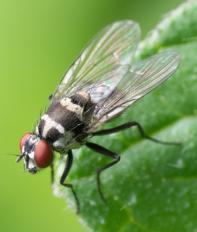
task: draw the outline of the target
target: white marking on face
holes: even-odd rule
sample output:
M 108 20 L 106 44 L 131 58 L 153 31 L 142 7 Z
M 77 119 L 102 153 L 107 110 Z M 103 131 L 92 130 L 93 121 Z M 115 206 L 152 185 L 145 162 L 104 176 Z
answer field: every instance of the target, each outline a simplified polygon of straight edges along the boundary
M 34 152 L 32 152 L 27 155 L 29 156 L 28 167 L 26 161 L 24 160 L 25 165 L 26 169 L 27 170 L 37 167 L 37 166 L 35 162 L 34 156 Z
M 58 130 L 60 134 L 64 134 L 65 131 L 63 126 L 60 124 L 51 119 L 48 114 L 44 114 L 41 119 L 45 121 L 45 126 L 44 124 L 43 132 L 42 136 L 45 137 L 46 137 L 46 136 L 48 132 L 51 128 L 54 128 Z
M 81 111 L 83 111 L 82 107 L 76 104 L 74 104 L 72 103 L 70 98 L 63 98 L 60 102 L 60 104 L 68 110 L 72 112 L 74 112 L 78 115 L 81 116 L 83 112 Z

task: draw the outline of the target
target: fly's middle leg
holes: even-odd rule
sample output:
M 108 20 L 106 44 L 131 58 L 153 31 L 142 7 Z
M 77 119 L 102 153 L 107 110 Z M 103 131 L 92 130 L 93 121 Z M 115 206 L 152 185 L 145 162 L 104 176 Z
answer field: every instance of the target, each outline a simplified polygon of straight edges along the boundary
M 98 191 L 100 196 L 104 203 L 105 202 L 106 204 L 106 200 L 102 191 L 101 186 L 101 173 L 105 170 L 111 167 L 116 164 L 116 163 L 120 161 L 120 155 L 117 154 L 97 144 L 88 142 L 86 144 L 87 147 L 96 152 L 113 159 L 113 161 L 109 163 L 104 166 L 97 169 L 96 171 L 97 177 L 96 175 L 97 185 Z

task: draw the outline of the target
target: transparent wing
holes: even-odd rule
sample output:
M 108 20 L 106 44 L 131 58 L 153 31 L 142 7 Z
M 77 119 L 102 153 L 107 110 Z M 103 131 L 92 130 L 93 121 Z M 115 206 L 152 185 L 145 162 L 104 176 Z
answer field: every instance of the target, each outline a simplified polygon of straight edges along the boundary
M 84 50 L 76 61 L 70 68 L 64 77 L 57 89 L 53 95 L 52 100 L 57 100 L 65 96 L 69 96 L 79 91 L 84 91 L 89 92 L 93 101 L 97 102 L 101 100 L 101 98 L 106 98 L 113 90 L 120 80 L 125 74 L 128 70 L 135 50 L 140 38 L 140 29 L 137 23 L 130 20 L 125 20 L 116 22 L 104 28 L 101 32 L 97 34 Z
M 150 58 L 138 63 L 131 68 L 127 74 L 123 77 L 109 97 L 105 101 L 100 102 L 95 113 L 95 120 L 92 124 L 100 124 L 105 122 L 121 113 L 128 107 L 136 101 L 148 93 L 170 77 L 176 70 L 178 66 L 180 58 L 178 53 L 168 50 L 155 55 Z

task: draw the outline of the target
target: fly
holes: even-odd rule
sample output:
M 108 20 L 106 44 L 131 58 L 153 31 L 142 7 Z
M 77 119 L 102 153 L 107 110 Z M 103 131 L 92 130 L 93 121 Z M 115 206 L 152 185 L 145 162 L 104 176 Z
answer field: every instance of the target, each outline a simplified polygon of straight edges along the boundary
M 54 151 L 58 152 L 62 155 L 67 155 L 67 161 L 64 170 L 60 179 L 60 184 L 71 189 L 76 202 L 77 212 L 80 210 L 80 203 L 72 184 L 66 182 L 66 178 L 72 166 L 73 160 L 73 155 L 72 150 L 80 147 L 83 145 L 94 151 L 112 159 L 112 161 L 103 167 L 97 169 L 97 183 L 98 191 L 103 201 L 106 201 L 101 188 L 100 176 L 103 171 L 117 163 L 121 159 L 118 154 L 105 148 L 100 145 L 90 142 L 89 139 L 94 136 L 102 136 L 114 133 L 133 127 L 137 127 L 142 137 L 157 142 L 165 144 L 175 144 L 177 143 L 163 142 L 158 140 L 147 135 L 140 124 L 134 121 L 128 122 L 111 129 L 97 130 L 100 126 L 119 115 L 134 103 L 170 77 L 177 69 L 179 62 L 179 55 L 176 51 L 169 50 L 161 52 L 143 61 L 136 63 L 133 62 L 133 58 L 140 39 L 140 29 L 137 23 L 130 20 L 126 20 L 113 23 L 105 28 L 93 38 L 78 58 L 69 69 L 53 94 L 49 98 L 50 102 L 49 106 L 45 113 L 41 116 L 37 125 L 31 133 L 26 133 L 22 138 L 20 142 L 20 147 L 21 155 L 18 157 L 17 162 L 23 159 L 26 170 L 33 174 L 45 167 L 51 166 L 52 170 L 52 181 L 53 179 L 53 163 Z

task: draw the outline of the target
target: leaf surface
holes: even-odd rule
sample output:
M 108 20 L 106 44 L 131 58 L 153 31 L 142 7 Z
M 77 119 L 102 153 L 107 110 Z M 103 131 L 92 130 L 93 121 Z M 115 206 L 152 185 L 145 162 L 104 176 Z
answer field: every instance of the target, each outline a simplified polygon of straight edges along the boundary
M 121 154 L 121 162 L 102 173 L 102 188 L 108 202 L 106 206 L 100 199 L 96 186 L 96 177 L 95 170 L 110 161 L 110 160 L 85 148 L 73 151 L 75 158 L 74 166 L 68 179 L 74 186 L 79 197 L 81 205 L 81 212 L 79 216 L 92 231 L 153 232 L 197 231 L 197 141 L 197 34 L 197 1 L 188 1 L 167 15 L 140 45 L 137 54 L 137 59 L 142 59 L 169 47 L 181 53 L 181 64 L 175 75 L 156 90 L 138 102 L 117 119 L 105 126 L 109 128 L 131 120 L 138 121 L 149 135 L 164 141 L 180 141 L 182 146 L 166 146 L 148 141 L 141 138 L 137 130 L 133 128 L 113 135 L 95 138 L 91 140 L 111 150 Z M 75 208 L 73 196 L 58 184 L 64 162 L 57 162 L 58 167 L 56 181 L 55 192 L 60 194 Z

